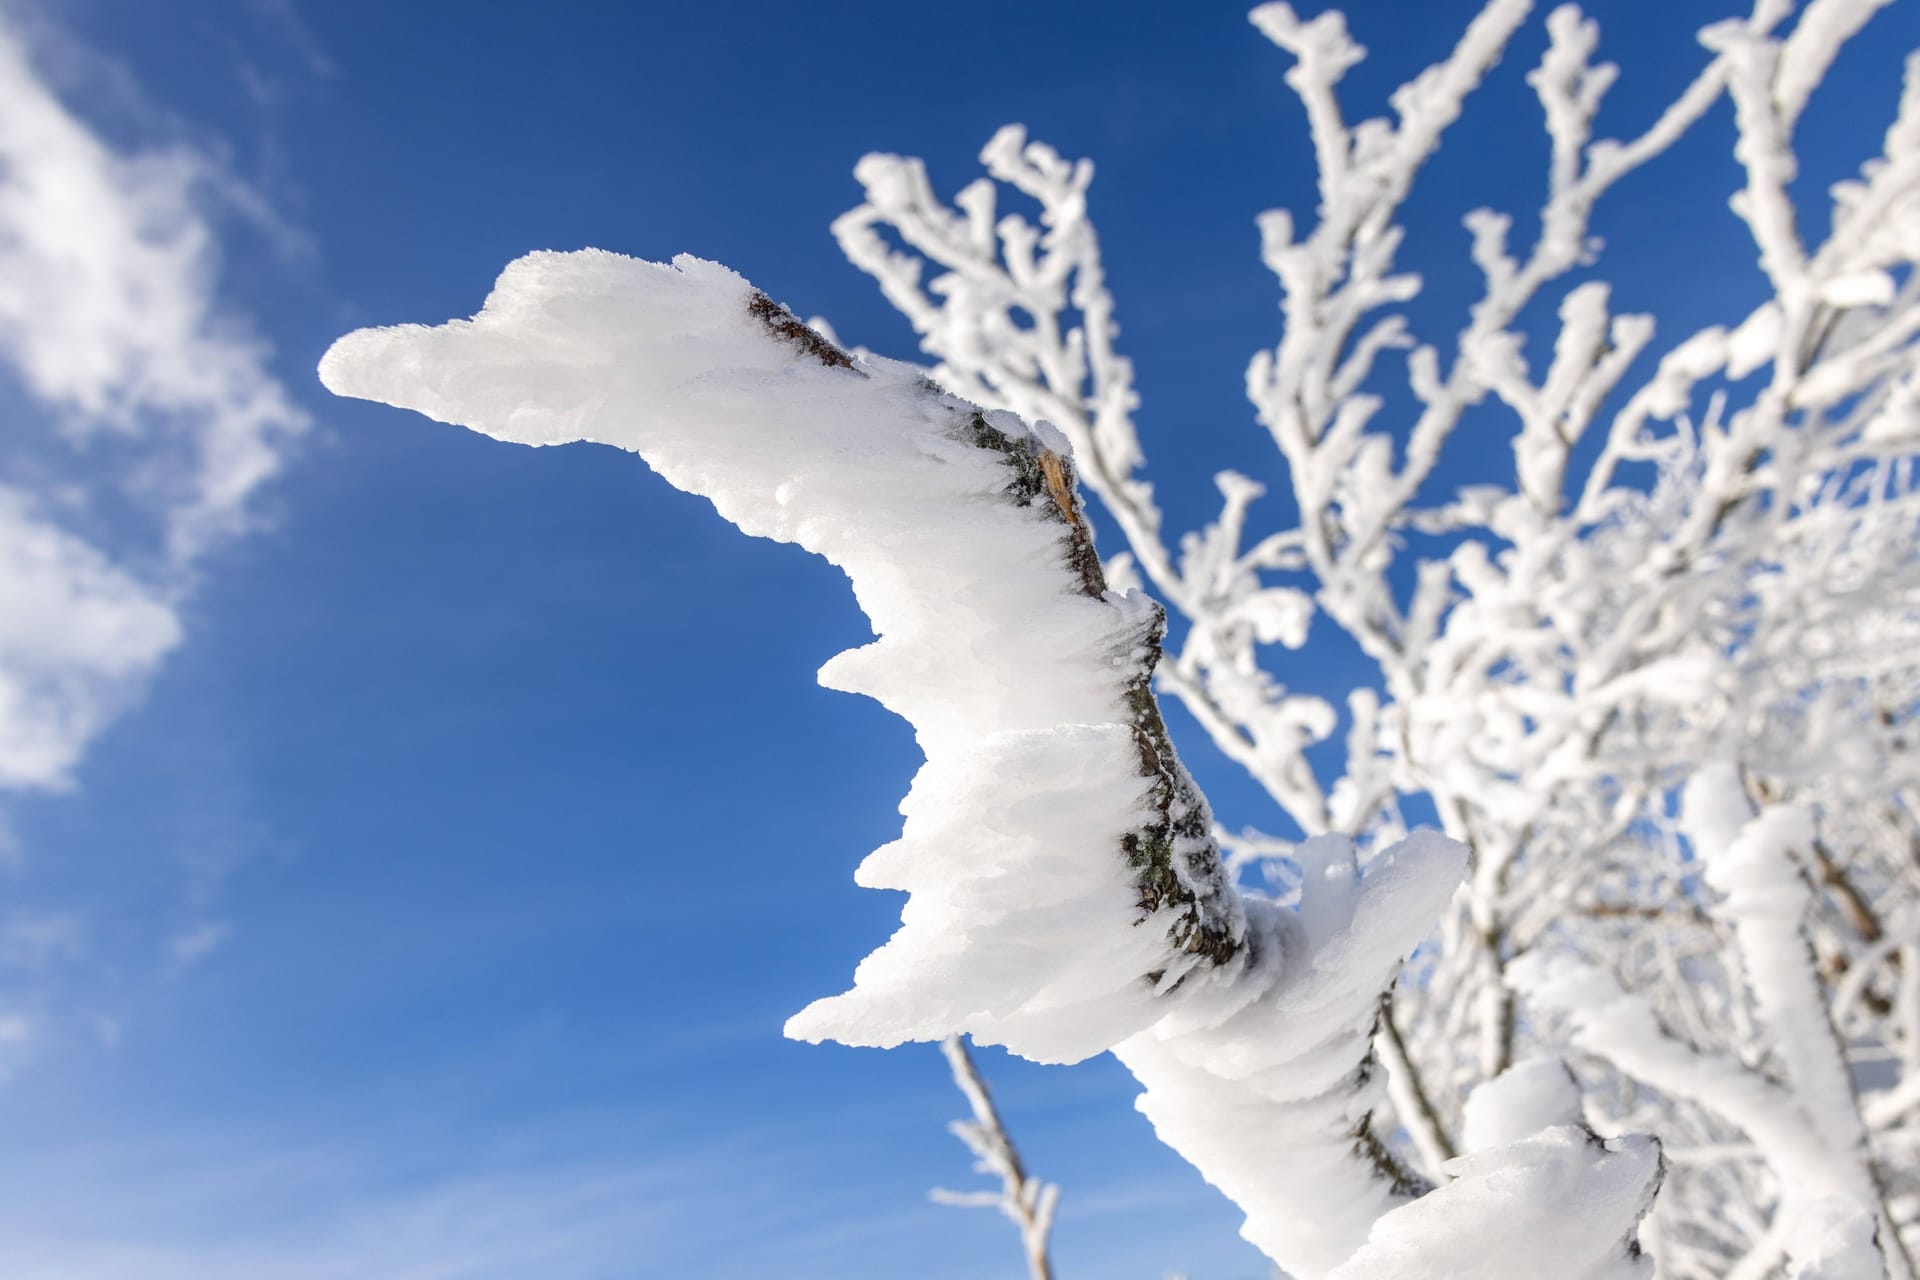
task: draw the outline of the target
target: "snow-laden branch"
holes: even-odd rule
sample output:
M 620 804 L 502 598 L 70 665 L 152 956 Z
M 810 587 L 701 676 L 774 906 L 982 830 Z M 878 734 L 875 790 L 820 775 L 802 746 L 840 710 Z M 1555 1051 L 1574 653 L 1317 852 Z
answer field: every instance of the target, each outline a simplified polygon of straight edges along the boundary
M 1513 967 L 1513 978 L 1538 1006 L 1566 1018 L 1575 1047 L 1598 1056 L 1670 1098 L 1709 1110 L 1746 1135 L 1770 1162 L 1793 1173 L 1780 1189 L 1784 1200 L 1768 1242 L 1802 1267 L 1813 1266 L 1829 1247 L 1831 1233 L 1850 1219 L 1864 1224 L 1873 1260 L 1870 1266 L 1834 1273 L 1845 1277 L 1907 1276 L 1905 1266 L 1889 1271 L 1892 1262 L 1871 1239 L 1881 1212 L 1876 1188 L 1855 1156 L 1830 1144 L 1799 1108 L 1791 1088 L 1765 1079 L 1736 1060 L 1686 1044 L 1668 1031 L 1645 999 L 1624 993 L 1609 975 L 1564 957 L 1527 957 Z
M 1811 860 L 1817 837 L 1812 813 L 1798 805 L 1770 805 L 1755 814 L 1737 771 L 1725 765 L 1704 769 L 1690 780 L 1684 796 L 1684 819 L 1694 846 L 1706 857 L 1706 883 L 1722 896 L 1717 908 L 1734 936 L 1750 995 L 1793 1089 L 1790 1106 L 1824 1157 L 1811 1162 L 1800 1154 L 1782 1164 L 1793 1170 L 1795 1186 L 1788 1187 L 1781 1222 L 1788 1256 L 1813 1254 L 1817 1248 L 1805 1239 L 1809 1202 L 1824 1199 L 1846 1204 L 1882 1242 L 1887 1274 L 1905 1280 L 1915 1275 L 1878 1178 L 1845 1053 L 1831 1021 L 1805 926 L 1813 895 L 1798 859 Z M 1815 1170 L 1833 1170 L 1817 1183 Z
M 1640 1136 L 1603 1141 L 1587 1124 L 1577 1083 L 1557 1058 L 1522 1061 L 1474 1091 L 1465 1104 L 1465 1153 L 1443 1166 L 1450 1181 L 1414 1205 L 1384 1219 L 1366 1246 L 1332 1274 L 1332 1280 L 1373 1280 L 1380 1276 L 1473 1277 L 1477 1280 L 1536 1280 L 1548 1276 L 1579 1280 L 1649 1280 L 1654 1269 L 1633 1240 L 1621 1240 L 1616 1225 L 1645 1215 L 1662 1178 L 1659 1144 Z
M 474 320 L 352 333 L 326 354 L 321 377 L 334 391 L 399 405 L 523 444 L 593 440 L 638 452 L 671 483 L 705 496 L 746 533 L 799 543 L 846 570 L 878 639 L 827 663 L 823 681 L 875 697 L 910 720 L 927 759 L 904 803 L 904 834 L 861 865 L 860 882 L 908 891 L 900 932 L 859 966 L 850 992 L 816 1002 L 788 1024 L 798 1037 L 882 1045 L 968 1033 L 1038 1060 L 1069 1061 L 1112 1048 L 1146 1086 L 1140 1105 L 1161 1134 L 1244 1208 L 1247 1236 L 1297 1276 L 1405 1276 L 1443 1232 L 1501 1241 L 1509 1185 L 1542 1187 L 1529 1211 L 1560 1220 L 1568 1275 L 1632 1276 L 1629 1239 L 1656 1176 L 1643 1151 L 1593 1152 L 1543 1131 L 1481 1154 L 1443 1191 L 1447 1212 L 1427 1211 L 1370 1126 L 1378 1086 L 1369 1037 L 1384 989 L 1460 878 L 1464 850 L 1421 832 L 1361 863 L 1346 837 L 1325 837 L 1296 851 L 1307 872 L 1296 908 L 1238 892 L 1225 879 L 1203 801 L 1173 754 L 1148 685 L 1162 631 L 1158 608 L 1139 594 L 1108 591 L 1056 436 L 940 393 L 909 366 L 844 355 L 723 267 L 683 257 L 669 267 L 592 252 L 533 255 L 509 266 Z

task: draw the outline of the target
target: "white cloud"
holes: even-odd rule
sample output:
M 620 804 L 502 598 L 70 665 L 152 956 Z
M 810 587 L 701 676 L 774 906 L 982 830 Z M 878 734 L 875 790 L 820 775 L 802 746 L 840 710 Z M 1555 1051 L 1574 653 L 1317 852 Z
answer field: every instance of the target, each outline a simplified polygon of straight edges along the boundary
M 36 1056 L 50 1036 L 43 1015 L 34 1007 L 45 1003 L 32 990 L 45 984 L 54 970 L 77 962 L 87 950 L 85 927 L 79 916 L 73 912 L 15 909 L 0 920 L 0 977 L 6 980 L 7 993 L 0 1000 L 0 1083 L 4 1083 Z
M 171 961 L 176 970 L 183 970 L 202 960 L 219 946 L 231 933 L 229 922 L 217 920 L 204 923 L 176 935 L 171 940 L 168 948 Z
M 14 1010 L 0 1009 L 0 1083 L 7 1081 L 32 1055 L 38 1046 L 41 1032 L 36 1021 L 27 1014 Z
M 0 787 L 48 786 L 66 779 L 87 743 L 136 692 L 141 681 L 180 639 L 181 623 L 169 601 L 116 565 L 97 548 L 36 515 L 32 498 L 16 489 L 0 484 Z
M 90 743 L 131 700 L 183 635 L 178 606 L 205 551 L 246 528 L 249 498 L 279 467 L 287 444 L 307 422 L 268 367 L 268 350 L 218 298 L 218 233 L 210 208 L 230 181 L 209 155 L 178 144 L 141 150 L 118 149 L 93 130 L 49 88 L 20 32 L 0 10 L 0 358 L 44 412 L 42 423 L 14 430 L 0 473 L 0 788 L 49 788 L 67 784 Z
M 38 912 L 16 911 L 0 923 L 0 968 L 22 969 L 32 971 L 42 970 L 53 964 L 77 958 L 85 950 L 85 930 L 78 916 L 70 912 Z

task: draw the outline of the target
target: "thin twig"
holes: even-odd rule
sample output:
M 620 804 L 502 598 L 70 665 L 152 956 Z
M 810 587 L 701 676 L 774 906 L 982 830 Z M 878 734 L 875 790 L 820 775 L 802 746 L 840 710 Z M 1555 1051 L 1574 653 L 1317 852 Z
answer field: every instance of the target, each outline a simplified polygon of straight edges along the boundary
M 1028 1173 L 990 1095 L 985 1082 L 960 1036 L 946 1038 L 941 1045 L 956 1086 L 968 1100 L 974 1118 L 952 1122 L 949 1129 L 975 1153 L 977 1170 L 1001 1178 L 1001 1192 L 957 1193 L 935 1189 L 932 1196 L 938 1202 L 963 1206 L 991 1206 L 999 1208 L 1015 1224 L 1020 1233 L 1030 1280 L 1054 1280 L 1048 1242 L 1059 1195 L 1059 1186 L 1039 1180 Z

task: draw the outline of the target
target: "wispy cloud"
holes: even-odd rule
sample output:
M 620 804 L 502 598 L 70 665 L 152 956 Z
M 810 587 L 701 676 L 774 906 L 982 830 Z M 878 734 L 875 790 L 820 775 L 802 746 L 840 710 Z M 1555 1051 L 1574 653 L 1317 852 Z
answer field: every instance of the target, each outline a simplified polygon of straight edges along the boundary
M 308 73 L 316 79 L 329 79 L 337 74 L 336 66 L 289 0 L 248 0 L 249 7 L 275 28 L 283 40 L 303 62 Z
M 650 1264 L 692 1208 L 674 1195 L 671 1181 L 656 1170 L 561 1166 L 492 1174 L 458 1175 L 368 1200 L 341 1202 L 322 1212 L 269 1213 L 266 1220 L 228 1222 L 211 1231 L 98 1217 L 72 1234 L 41 1232 L 22 1222 L 0 1248 L 5 1274 L 18 1280 L 129 1280 L 258 1280 L 507 1280 L 534 1275 L 556 1280 L 652 1274 Z M 203 1215 L 209 1205 L 196 1204 L 188 1218 Z
M 629 1140 L 624 1149 L 563 1122 L 478 1140 L 474 1134 L 436 1135 L 406 1117 L 330 1136 L 241 1133 L 237 1124 L 209 1141 L 216 1120 L 191 1141 L 148 1136 L 62 1152 L 27 1173 L 0 1166 L 0 1273 L 12 1280 L 449 1280 L 618 1280 L 653 1275 L 715 1280 L 764 1274 L 812 1280 L 855 1274 L 914 1274 L 942 1280 L 981 1275 L 980 1258 L 1011 1251 L 990 1222 L 980 1228 L 945 1210 L 819 1177 L 826 1162 L 810 1143 L 770 1128 L 708 1134 L 696 1144 L 650 1141 L 629 1112 L 599 1121 Z M 985 1247 L 952 1249 L 957 1240 Z
M 0 483 L 0 787 L 51 787 L 66 782 L 88 743 L 137 693 L 141 683 L 181 638 L 181 622 L 163 589 L 140 581 L 93 544 L 54 525 L 34 495 Z M 4 267 L 0 267 L 0 294 L 5 294 Z
M 19 24 L 0 8 L 0 358 L 34 408 L 10 431 L 0 461 L 0 789 L 44 789 L 68 786 L 90 743 L 126 708 L 185 633 L 179 609 L 209 550 L 247 529 L 252 495 L 276 472 L 307 419 L 270 370 L 268 348 L 221 296 L 217 208 L 234 184 L 213 155 L 178 142 L 144 148 L 120 148 L 95 131 L 49 85 Z
M 0 922 L 0 969 L 43 970 L 52 964 L 75 959 L 85 950 L 85 926 L 76 914 L 69 912 L 38 912 L 16 911 Z
M 231 929 L 230 923 L 221 919 L 202 923 L 175 935 L 168 944 L 169 956 L 176 971 L 182 971 L 196 964 L 214 951 L 229 936 Z

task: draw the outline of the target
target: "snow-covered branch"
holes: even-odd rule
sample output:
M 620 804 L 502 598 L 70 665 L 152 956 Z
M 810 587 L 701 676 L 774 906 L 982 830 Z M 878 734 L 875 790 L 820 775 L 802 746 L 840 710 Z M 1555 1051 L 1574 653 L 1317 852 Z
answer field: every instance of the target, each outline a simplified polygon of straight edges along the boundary
M 843 246 L 910 317 L 942 381 L 984 402 L 1064 423 L 1128 549 L 1113 562 L 1155 589 L 1186 626 L 1157 679 L 1282 807 L 1303 834 L 1344 830 L 1367 848 L 1399 838 L 1405 804 L 1430 808 L 1474 853 L 1470 881 L 1394 995 L 1394 1108 L 1424 1166 L 1442 1164 L 1467 1095 L 1537 1040 L 1507 968 L 1528 951 L 1603 957 L 1647 1006 L 1729 1061 L 1772 1061 L 1786 1035 L 1815 1057 L 1798 1076 L 1856 1080 L 1869 1157 L 1886 1183 L 1888 1244 L 1920 1218 L 1913 1074 L 1920 1069 L 1920 985 L 1911 938 L 1886 936 L 1920 898 L 1911 717 L 1920 700 L 1920 494 L 1920 54 L 1857 178 L 1834 186 L 1828 235 L 1815 243 L 1793 146 L 1807 104 L 1885 0 L 1766 0 L 1699 33 L 1699 68 L 1648 122 L 1609 137 L 1607 92 L 1630 74 L 1601 59 L 1600 28 L 1571 3 L 1545 16 L 1546 51 L 1528 74 L 1549 145 L 1535 239 L 1515 245 L 1508 212 L 1475 209 L 1464 244 L 1483 285 L 1450 342 L 1420 337 L 1402 310 L 1422 287 L 1399 216 L 1430 154 L 1459 126 L 1529 14 L 1523 0 L 1490 0 L 1448 55 L 1390 95 L 1391 114 L 1369 118 L 1342 98 L 1363 51 L 1340 14 L 1262 4 L 1252 22 L 1286 53 L 1316 160 L 1316 210 L 1259 215 L 1260 256 L 1281 284 L 1282 331 L 1248 366 L 1248 396 L 1284 463 L 1298 523 L 1263 529 L 1260 485 L 1227 473 L 1217 518 L 1176 540 L 1162 527 L 1090 213 L 1091 168 L 1005 129 L 982 155 L 989 173 L 946 208 L 917 160 L 870 156 L 859 169 L 867 200 L 839 224 Z M 1721 127 L 1709 113 L 1726 99 L 1741 180 L 1730 205 L 1753 246 L 1764 300 L 1694 334 L 1663 335 L 1603 278 L 1596 224 L 1610 195 L 1679 144 Z M 1735 761 L 1766 804 L 1806 815 L 1807 946 L 1772 952 L 1832 1029 L 1824 1039 L 1794 1035 L 1743 997 L 1761 960 L 1745 924 L 1704 910 L 1698 850 L 1674 822 L 1689 777 L 1707 760 Z M 1686 1162 L 1663 1199 L 1661 1239 L 1675 1276 L 1760 1273 L 1794 1235 L 1778 1212 L 1784 1148 L 1748 1149 L 1746 1157 Z M 1337 709 L 1267 658 L 1331 623 L 1377 663 L 1378 682 Z M 1725 1117 L 1610 1076 L 1623 1115 L 1699 1150 L 1728 1150 Z M 989 215 L 999 191 L 1038 202 L 1044 233 Z M 1513 458 L 1506 475 L 1434 492 L 1493 453 L 1492 438 Z M 1342 734 L 1344 767 L 1315 769 L 1308 752 Z M 1529 362 L 1526 339 L 1547 312 L 1553 337 L 1544 359 Z
M 1042 1061 L 1069 1061 L 1113 1049 L 1146 1086 L 1140 1105 L 1162 1135 L 1247 1212 L 1245 1234 L 1298 1277 L 1414 1275 L 1405 1244 L 1465 1225 L 1495 1233 L 1506 1169 L 1593 1208 L 1561 1236 L 1568 1260 L 1612 1276 L 1652 1188 L 1647 1151 L 1580 1155 L 1548 1129 L 1485 1153 L 1446 1190 L 1447 1213 L 1418 1212 L 1418 1190 L 1371 1129 L 1379 1088 L 1370 1035 L 1383 990 L 1459 881 L 1464 850 L 1421 832 L 1360 862 L 1348 838 L 1324 836 L 1295 850 L 1306 872 L 1295 907 L 1235 890 L 1225 878 L 1204 802 L 1175 758 L 1147 683 L 1162 634 L 1158 610 L 1140 594 L 1107 591 L 1058 438 L 941 393 L 909 366 L 844 355 L 726 269 L 685 257 L 666 267 L 593 251 L 533 255 L 510 266 L 474 320 L 356 332 L 334 345 L 320 371 L 335 392 L 386 401 L 527 445 L 593 440 L 638 452 L 670 482 L 709 497 L 743 532 L 798 543 L 845 569 L 879 638 L 828 663 L 821 676 L 834 687 L 870 694 L 909 719 L 927 759 L 906 801 L 904 834 L 861 865 L 861 883 L 908 891 L 901 931 L 860 965 L 850 992 L 816 1002 L 789 1022 L 790 1035 L 878 1046 L 966 1033 Z

